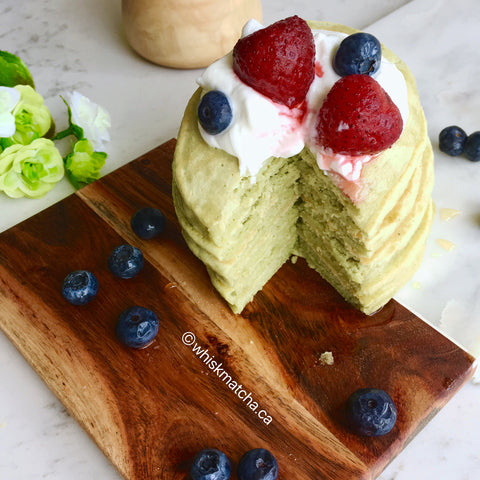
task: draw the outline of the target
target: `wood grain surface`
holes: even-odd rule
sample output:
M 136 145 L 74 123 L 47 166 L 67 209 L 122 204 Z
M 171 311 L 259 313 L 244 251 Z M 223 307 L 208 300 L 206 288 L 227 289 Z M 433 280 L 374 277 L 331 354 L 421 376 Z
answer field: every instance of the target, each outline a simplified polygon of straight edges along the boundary
M 127 480 L 187 479 L 191 458 L 201 448 L 212 447 L 223 449 L 234 465 L 249 448 L 266 447 L 278 458 L 281 480 L 374 479 L 472 374 L 473 358 L 394 300 L 373 316 L 366 316 L 347 305 L 336 292 L 302 261 L 286 263 L 239 316 L 232 313 L 211 285 L 203 265 L 189 251 L 181 236 L 171 200 L 171 162 L 176 141 L 172 140 L 0 235 L 0 292 L 2 308 L 0 327 Z M 354 390 L 364 387 L 382 388 L 389 392 L 398 407 L 398 421 L 392 432 L 381 438 L 363 438 L 350 433 L 343 420 L 343 404 Z M 160 331 L 153 344 L 137 351 L 123 346 L 115 339 L 114 326 L 121 311 L 135 304 L 153 309 L 160 319 Z M 63 277 L 76 268 L 94 271 L 100 283 L 99 295 L 90 303 L 79 308 L 67 303 L 60 294 Z M 147 262 L 137 277 L 123 281 L 108 271 L 107 259 L 114 246 L 129 242 L 142 250 Z M 167 217 L 166 233 L 154 240 L 140 240 L 130 229 L 130 216 L 143 206 L 159 207 Z M 323 352 L 333 352 L 333 365 L 320 361 Z

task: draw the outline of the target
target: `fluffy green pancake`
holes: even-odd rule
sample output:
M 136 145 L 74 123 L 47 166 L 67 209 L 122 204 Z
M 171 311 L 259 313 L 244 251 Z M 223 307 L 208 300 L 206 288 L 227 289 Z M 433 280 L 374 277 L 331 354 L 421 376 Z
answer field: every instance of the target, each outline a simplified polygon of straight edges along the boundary
M 395 144 L 364 166 L 361 178 L 356 185 L 357 193 L 363 199 L 354 202 L 345 194 L 341 176 L 319 170 L 314 155 L 306 148 L 298 155 L 288 158 L 271 158 L 265 162 L 253 184 L 249 177 L 240 177 L 237 158 L 219 149 L 210 147 L 201 137 L 198 127 L 196 111 L 202 91 L 198 89 L 189 102 L 179 131 L 173 165 L 173 195 L 176 212 L 186 241 L 193 253 L 204 262 L 215 287 L 236 313 L 241 312 L 244 307 L 291 255 L 303 256 L 310 266 L 320 273 L 349 302 L 367 314 L 377 311 L 409 280 L 421 263 L 434 212 L 431 196 L 433 185 L 433 155 L 414 78 L 404 63 L 384 46 L 382 54 L 404 74 L 408 91 L 409 116 L 401 136 Z M 344 26 L 321 22 L 309 22 L 312 28 L 350 33 L 355 31 Z

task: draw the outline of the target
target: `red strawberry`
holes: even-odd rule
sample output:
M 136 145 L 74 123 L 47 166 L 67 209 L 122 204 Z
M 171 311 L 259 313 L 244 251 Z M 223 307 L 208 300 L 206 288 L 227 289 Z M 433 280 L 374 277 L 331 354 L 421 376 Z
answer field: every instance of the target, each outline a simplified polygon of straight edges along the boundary
M 245 83 L 267 97 L 290 108 L 294 107 L 303 101 L 314 78 L 315 72 L 314 62 L 315 58 L 315 47 L 312 33 L 306 22 L 297 16 L 293 16 L 277 22 L 267 27 L 257 31 L 239 40 L 233 50 L 233 68 L 238 77 Z
M 403 126 L 402 118 L 398 108 L 378 82 L 368 75 L 355 74 L 343 77 L 335 83 L 326 98 L 319 112 L 316 127 L 318 138 L 317 143 L 326 148 L 330 148 L 334 153 L 350 155 L 359 155 L 376 154 L 390 147 L 400 136 Z

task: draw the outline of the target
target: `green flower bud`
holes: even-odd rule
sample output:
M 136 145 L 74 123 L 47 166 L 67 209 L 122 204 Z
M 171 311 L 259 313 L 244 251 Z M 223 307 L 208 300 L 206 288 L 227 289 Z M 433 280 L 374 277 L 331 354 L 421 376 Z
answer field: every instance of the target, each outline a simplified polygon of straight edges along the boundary
M 64 175 L 64 169 L 63 160 L 58 150 L 52 141 L 44 138 L 34 140 L 30 145 L 25 145 L 15 144 L 5 149 L 0 155 L 0 190 L 12 198 L 26 197 L 37 198 L 44 196 Z
M 92 182 L 100 177 L 100 171 L 104 164 L 107 154 L 103 152 L 95 152 L 91 142 L 85 138 L 75 143 L 72 151 L 65 159 L 65 164 L 67 175 L 71 182 L 77 189 Z
M 18 85 L 14 88 L 20 92 L 20 99 L 13 110 L 12 113 L 15 118 L 15 123 L 16 129 L 14 134 L 10 137 L 6 139 L 2 139 L 2 144 L 3 148 L 15 144 L 27 145 L 36 139 L 42 137 L 47 134 L 51 128 L 53 123 L 51 115 L 48 109 L 44 104 L 43 97 L 30 86 L 22 85 Z
M 8 87 L 14 87 L 21 84 L 28 85 L 35 88 L 33 79 L 26 65 L 20 58 L 13 54 L 6 51 L 0 51 L 0 85 Z

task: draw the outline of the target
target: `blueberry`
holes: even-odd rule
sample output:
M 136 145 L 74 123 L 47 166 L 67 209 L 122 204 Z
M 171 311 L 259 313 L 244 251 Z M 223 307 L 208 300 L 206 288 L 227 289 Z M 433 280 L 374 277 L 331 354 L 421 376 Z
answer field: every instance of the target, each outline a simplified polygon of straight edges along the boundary
M 475 162 L 480 161 L 480 131 L 476 131 L 467 137 L 465 144 L 464 151 L 465 156 L 471 161 Z
M 108 267 L 113 274 L 124 279 L 128 279 L 133 277 L 138 274 L 143 267 L 144 260 L 142 252 L 137 248 L 127 244 L 123 244 L 115 248 L 110 255 L 108 259 Z
M 151 239 L 163 232 L 165 227 L 166 219 L 162 212 L 158 209 L 151 207 L 146 207 L 137 211 L 131 218 L 131 227 L 134 233 L 139 237 L 143 239 Z
M 231 468 L 230 463 L 226 455 L 221 451 L 214 449 L 204 449 L 197 453 L 193 460 L 193 463 L 190 472 L 191 480 L 228 480 L 230 477 Z
M 70 273 L 64 279 L 62 287 L 62 294 L 65 299 L 74 305 L 83 305 L 87 303 L 95 297 L 98 291 L 98 280 L 94 274 L 85 270 L 78 270 Z
M 441 151 L 449 155 L 453 156 L 457 156 L 463 153 L 466 140 L 467 136 L 464 130 L 457 126 L 450 126 L 445 128 L 440 132 L 439 137 L 439 147 Z
M 347 420 L 352 430 L 359 435 L 370 436 L 379 436 L 384 435 L 391 431 L 395 424 L 397 416 L 397 411 L 394 403 L 390 397 L 385 391 L 379 389 L 366 388 L 358 390 L 351 395 L 347 401 L 346 406 Z
M 370 34 L 362 32 L 359 32 L 348 36 L 341 42 L 334 56 L 333 67 L 336 73 L 342 77 L 347 75 L 356 74 L 365 74 L 372 76 L 380 69 L 382 51 L 380 43 L 377 38 Z
M 268 450 L 261 448 L 257 448 L 249 451 L 242 457 L 238 465 L 237 474 L 239 480 L 276 480 L 278 475 L 278 465 L 276 459 Z
M 142 348 L 151 343 L 157 334 L 159 329 L 159 324 L 158 319 L 154 312 L 146 308 L 139 306 L 133 306 L 123 311 L 120 315 L 117 322 L 115 331 L 118 339 L 126 346 L 134 348 Z
M 199 104 L 197 112 L 200 123 L 206 132 L 213 135 L 218 134 L 228 128 L 232 121 L 232 110 L 228 98 L 222 91 L 213 90 L 206 93 L 202 98 Z

